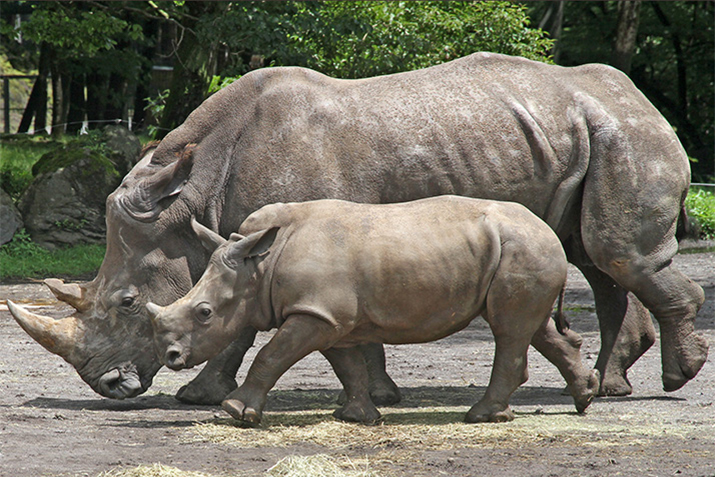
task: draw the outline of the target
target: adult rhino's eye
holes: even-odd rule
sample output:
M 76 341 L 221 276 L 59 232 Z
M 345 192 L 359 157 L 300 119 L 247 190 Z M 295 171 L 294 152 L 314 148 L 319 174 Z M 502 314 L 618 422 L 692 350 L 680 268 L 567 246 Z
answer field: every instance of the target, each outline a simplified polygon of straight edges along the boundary
M 195 309 L 195 316 L 198 321 L 203 324 L 207 323 L 211 319 L 212 315 L 212 309 L 208 303 L 200 303 Z
M 124 307 L 130 307 L 133 305 L 134 301 L 134 297 L 123 297 L 121 301 L 121 306 Z

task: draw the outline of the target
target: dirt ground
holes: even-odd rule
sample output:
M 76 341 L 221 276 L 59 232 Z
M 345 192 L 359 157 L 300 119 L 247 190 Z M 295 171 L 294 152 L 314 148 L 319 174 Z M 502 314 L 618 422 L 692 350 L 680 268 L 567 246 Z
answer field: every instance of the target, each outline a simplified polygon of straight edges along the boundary
M 283 456 L 326 454 L 338 460 L 348 458 L 376 475 L 387 476 L 571 476 L 634 475 L 674 476 L 715 476 L 715 350 L 696 378 L 680 390 L 669 394 L 662 390 L 659 342 L 634 365 L 629 375 L 635 393 L 627 398 L 598 398 L 584 415 L 577 415 L 569 398 L 562 395 L 563 382 L 554 367 L 534 352 L 530 352 L 530 380 L 514 394 L 511 404 L 518 417 L 510 424 L 462 425 L 462 416 L 479 397 L 488 382 L 493 350 L 492 338 L 481 319 L 463 331 L 437 343 L 387 347 L 388 370 L 403 391 L 405 400 L 395 408 L 381 409 L 385 421 L 374 427 L 334 423 L 330 415 L 340 385 L 321 355 L 309 356 L 289 371 L 271 393 L 263 429 L 238 429 L 218 407 L 188 406 L 175 401 L 172 395 L 198 372 L 198 368 L 177 373 L 162 368 L 148 393 L 127 401 L 103 399 L 84 384 L 71 366 L 43 349 L 21 330 L 0 301 L 0 476 L 94 476 L 107 471 L 159 463 L 186 471 L 198 471 L 213 475 L 261 476 Z M 600 346 L 592 298 L 583 278 L 572 268 L 566 304 L 573 328 L 584 336 L 584 359 L 593 366 Z M 706 302 L 695 325 L 715 349 L 715 252 L 677 255 L 676 265 L 706 290 Z M 70 312 L 37 283 L 0 284 L 0 300 L 11 299 L 40 306 L 38 312 L 57 317 Z M 233 437 L 217 439 L 210 435 L 219 431 L 232 433 Z M 245 362 L 238 377 L 245 373 Z M 270 335 L 260 337 L 263 344 Z

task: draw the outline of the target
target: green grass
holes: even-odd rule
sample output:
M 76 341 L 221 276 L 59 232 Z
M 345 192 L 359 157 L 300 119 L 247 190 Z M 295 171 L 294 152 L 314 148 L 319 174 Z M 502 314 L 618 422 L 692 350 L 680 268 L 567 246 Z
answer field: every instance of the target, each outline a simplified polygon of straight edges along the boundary
M 78 277 L 95 274 L 102 262 L 106 247 L 102 245 L 81 245 L 50 251 L 43 248 L 32 242 L 28 234 L 23 230 L 16 234 L 12 241 L 0 247 L 0 280 L 8 279 L 57 277 L 64 278 Z
M 687 197 L 685 202 L 687 211 L 689 216 L 697 221 L 701 228 L 701 237 L 708 239 L 715 239 L 715 194 L 704 189 L 693 188 L 690 192 Z
M 57 148 L 60 143 L 41 136 L 7 140 L 3 140 L 0 146 L 0 187 L 8 193 L 16 201 L 33 180 L 32 167 L 45 153 Z

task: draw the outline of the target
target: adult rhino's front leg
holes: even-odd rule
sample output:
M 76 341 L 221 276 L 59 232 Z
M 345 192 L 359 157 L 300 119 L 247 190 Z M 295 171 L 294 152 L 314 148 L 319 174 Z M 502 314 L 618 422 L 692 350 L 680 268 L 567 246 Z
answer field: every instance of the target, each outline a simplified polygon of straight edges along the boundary
M 209 361 L 203 369 L 191 382 L 180 388 L 175 398 L 184 403 L 207 405 L 218 405 L 233 391 L 237 388 L 236 375 L 246 353 L 253 344 L 257 333 L 254 328 L 250 327 L 244 330 L 238 338 L 220 353 Z
M 629 368 L 655 343 L 656 332 L 648 311 L 633 294 L 628 292 L 605 273 L 598 269 L 586 255 L 578 233 L 573 242 L 566 247 L 569 259 L 583 274 L 593 291 L 601 338 L 601 347 L 595 368 L 599 371 L 601 380 L 598 395 L 603 396 L 623 396 L 632 394 L 632 387 L 627 376 Z
M 369 380 L 364 356 L 359 347 L 337 349 L 333 348 L 321 352 L 331 365 L 344 388 L 345 404 L 332 415 L 338 419 L 351 422 L 371 423 L 376 421 L 380 418 L 380 414 L 372 400 L 368 390 Z
M 610 142 L 601 164 L 589 168 L 589 177 L 584 190 L 581 224 L 584 249 L 593 263 L 623 288 L 633 293 L 653 314 L 660 324 L 661 350 L 664 389 L 669 392 L 678 389 L 697 374 L 707 359 L 708 342 L 695 332 L 695 318 L 704 301 L 704 293 L 701 287 L 686 277 L 673 266 L 672 259 L 678 249 L 675 231 L 689 177 L 688 162 L 676 139 L 664 137 L 661 129 L 647 146 L 647 152 L 640 158 L 618 141 Z M 613 164 L 625 163 L 631 165 L 639 179 L 624 173 L 614 173 Z M 625 206 L 613 207 L 614 197 Z M 644 186 L 633 187 L 640 180 Z M 627 171 L 626 166 L 618 171 Z M 630 162 L 634 157 L 640 160 Z

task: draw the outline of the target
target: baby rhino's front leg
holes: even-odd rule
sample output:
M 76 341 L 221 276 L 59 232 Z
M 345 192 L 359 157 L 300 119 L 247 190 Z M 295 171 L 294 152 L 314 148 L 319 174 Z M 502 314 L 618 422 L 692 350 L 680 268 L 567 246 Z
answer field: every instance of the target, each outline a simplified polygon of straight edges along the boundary
M 250 426 L 258 426 L 262 418 L 262 412 L 266 402 L 268 392 L 282 375 L 294 364 L 311 352 L 326 348 L 328 344 L 334 341 L 337 336 L 336 330 L 322 319 L 307 315 L 298 314 L 289 316 L 273 337 L 258 353 L 248 372 L 244 383 L 234 391 L 230 393 L 222 403 L 222 408 L 234 418 Z

